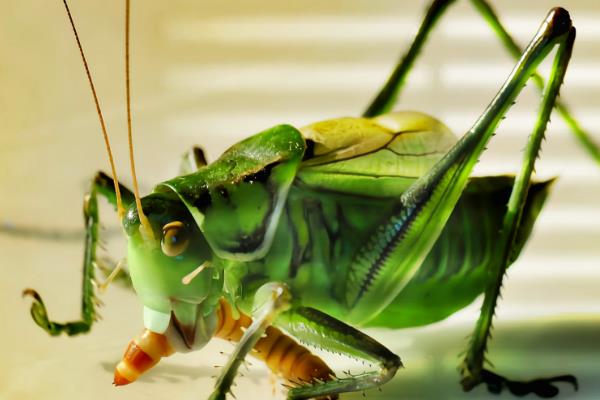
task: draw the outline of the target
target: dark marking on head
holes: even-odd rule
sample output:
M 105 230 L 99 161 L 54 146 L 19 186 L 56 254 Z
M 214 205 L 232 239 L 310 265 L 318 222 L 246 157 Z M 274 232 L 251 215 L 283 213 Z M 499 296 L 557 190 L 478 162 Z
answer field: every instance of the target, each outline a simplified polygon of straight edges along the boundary
M 228 204 L 230 203 L 230 197 L 229 192 L 225 186 L 223 185 L 218 185 L 216 188 L 216 190 L 227 205 Z
M 270 176 L 272 169 L 280 163 L 272 163 L 266 166 L 257 172 L 252 174 L 247 175 L 242 179 L 246 183 L 252 183 L 256 182 L 263 183 L 267 182 L 267 181 Z
M 198 193 L 194 202 L 193 201 L 193 206 L 197 208 L 200 212 L 205 213 L 206 209 L 212 204 L 212 198 L 210 193 L 208 189 L 206 188 L 202 188 L 202 190 Z
M 302 160 L 304 161 L 313 158 L 314 156 L 315 143 L 313 140 L 307 139 L 305 141 L 306 145 Z
M 224 249 L 226 251 L 233 254 L 238 253 L 251 253 L 257 250 L 263 243 L 266 233 L 271 221 L 271 217 L 274 209 L 274 196 L 272 193 L 268 203 L 269 207 L 266 214 L 269 216 L 263 219 L 261 225 L 254 230 L 250 234 L 239 233 L 236 235 L 237 239 L 237 244 Z
M 248 235 L 239 235 L 237 245 L 231 247 L 225 250 L 231 253 L 251 253 L 255 251 L 260 247 L 264 240 L 265 235 L 268 224 L 263 223 L 260 227 Z
M 177 318 L 173 311 L 171 314 L 174 327 L 181 337 L 184 343 L 187 348 L 192 349 L 195 341 L 196 333 L 196 326 L 189 326 L 182 324 Z

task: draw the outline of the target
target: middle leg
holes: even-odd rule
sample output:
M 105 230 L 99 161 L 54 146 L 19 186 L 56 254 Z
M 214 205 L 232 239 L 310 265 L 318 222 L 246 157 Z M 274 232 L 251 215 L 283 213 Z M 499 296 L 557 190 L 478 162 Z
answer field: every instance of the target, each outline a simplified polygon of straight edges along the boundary
M 85 196 L 83 211 L 86 229 L 81 304 L 81 319 L 63 323 L 57 322 L 50 319 L 44 302 L 39 294 L 33 289 L 25 289 L 22 295 L 33 297 L 33 302 L 31 306 L 30 313 L 35 323 L 49 334 L 55 336 L 64 333 L 70 336 L 88 332 L 97 318 L 95 289 L 98 284 L 95 279 L 94 270 L 97 266 L 96 259 L 96 253 L 99 237 L 99 217 L 97 199 L 98 194 L 104 197 L 116 208 L 116 196 L 112 178 L 99 171 L 93 180 L 89 193 Z M 133 195 L 125 186 L 119 185 L 125 207 L 133 203 Z
M 217 381 L 211 399 L 224 399 L 229 391 L 239 367 L 248 353 L 253 349 L 255 355 L 266 361 L 270 368 L 287 378 L 292 385 L 287 397 L 294 399 L 319 398 L 336 398 L 339 393 L 364 390 L 382 385 L 394 376 L 401 363 L 399 358 L 385 347 L 361 332 L 321 312 L 311 308 L 292 306 L 291 295 L 283 284 L 271 283 L 265 285 L 256 293 L 253 320 L 244 315 L 234 324 L 221 315 L 224 326 L 217 329 L 216 336 L 239 341 Z M 302 346 L 295 343 L 284 335 L 267 329 L 272 329 L 271 324 L 281 328 L 293 337 L 300 341 L 367 362 L 379 365 L 378 370 L 344 378 L 337 378 L 325 363 Z M 237 326 L 247 326 L 242 336 Z

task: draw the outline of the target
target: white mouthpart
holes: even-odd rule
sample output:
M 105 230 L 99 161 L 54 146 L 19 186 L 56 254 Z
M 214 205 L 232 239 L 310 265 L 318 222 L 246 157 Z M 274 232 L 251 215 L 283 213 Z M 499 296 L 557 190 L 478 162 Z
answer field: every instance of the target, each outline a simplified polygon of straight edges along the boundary
M 210 261 L 206 261 L 203 263 L 190 273 L 188 274 L 182 278 L 182 282 L 184 285 L 188 285 L 196 276 L 206 268 L 210 266 Z
M 144 316 L 144 327 L 151 331 L 155 333 L 162 334 L 166 331 L 169 325 L 171 317 L 171 313 L 164 313 L 150 308 L 144 305 L 143 318 Z

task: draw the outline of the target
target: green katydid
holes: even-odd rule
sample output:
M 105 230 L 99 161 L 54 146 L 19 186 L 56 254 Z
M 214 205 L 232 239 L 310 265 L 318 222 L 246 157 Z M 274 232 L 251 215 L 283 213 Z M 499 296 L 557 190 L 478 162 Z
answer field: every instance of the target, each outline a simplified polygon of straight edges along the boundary
M 379 386 L 392 378 L 401 364 L 399 357 L 357 329 L 361 327 L 380 326 L 395 328 L 421 325 L 441 320 L 485 293 L 484 305 L 462 366 L 462 386 L 468 390 L 483 382 L 493 391 L 506 387 L 514 393 L 534 392 L 544 396 L 556 394 L 555 381 L 576 382 L 570 375 L 527 382 L 511 381 L 484 368 L 484 354 L 503 273 L 523 248 L 552 182 L 532 182 L 531 175 L 551 110 L 555 105 L 588 149 L 599 160 L 598 150 L 556 98 L 569 60 L 575 35 L 568 13 L 562 9 L 552 10 L 522 56 L 485 1 L 473 0 L 476 6 L 493 25 L 507 47 L 521 58 L 503 87 L 470 131 L 459 142 L 442 123 L 422 113 L 388 113 L 429 31 L 453 1 L 434 1 L 413 44 L 363 118 L 342 118 L 316 123 L 300 129 L 285 124 L 266 130 L 231 147 L 217 160 L 207 166 L 199 152 L 181 168 L 188 173 L 157 185 L 153 193 L 141 198 L 101 173 L 94 180 L 85 207 L 87 232 L 82 320 L 62 324 L 50 321 L 40 296 L 30 289 L 27 293 L 35 296 L 31 311 L 35 322 L 52 335 L 89 332 L 94 320 L 93 266 L 98 235 L 97 195 L 104 195 L 118 210 L 129 242 L 128 263 L 133 285 L 144 306 L 144 326 L 153 332 L 177 338 L 190 348 L 201 348 L 217 330 L 216 310 L 220 299 L 254 318 L 216 384 L 213 398 L 225 398 L 240 363 L 272 323 L 299 340 L 376 364 L 379 369 L 357 376 L 313 381 L 290 388 L 290 398 L 322 397 Z M 469 174 L 500 121 L 538 65 L 553 49 L 557 49 L 550 79 L 544 90 L 538 120 L 527 146 L 521 172 L 515 177 L 469 178 Z M 480 221 L 467 233 L 459 222 L 465 218 Z M 457 235 L 469 243 L 470 254 L 465 254 Z M 534 75 L 535 82 L 543 86 L 542 79 Z M 427 304 L 418 301 L 428 296 Z

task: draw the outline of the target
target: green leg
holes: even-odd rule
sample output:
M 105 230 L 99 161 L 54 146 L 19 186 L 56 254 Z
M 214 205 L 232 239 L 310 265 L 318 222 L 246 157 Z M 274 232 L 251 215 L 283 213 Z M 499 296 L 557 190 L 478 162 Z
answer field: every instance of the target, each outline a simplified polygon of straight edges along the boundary
M 462 386 L 467 391 L 481 383 L 485 383 L 490 391 L 497 393 L 506 388 L 516 395 L 524 395 L 528 393 L 535 393 L 542 397 L 554 397 L 559 390 L 551 383 L 561 381 L 570 382 L 577 388 L 577 382 L 574 376 L 566 375 L 544 379 L 538 379 L 527 382 L 513 381 L 496 374 L 484 368 L 485 353 L 490 335 L 492 320 L 502 284 L 503 278 L 509 265 L 513 262 L 516 256 L 515 247 L 516 239 L 528 191 L 531 184 L 531 178 L 536 158 L 538 157 L 546 126 L 566 70 L 572 48 L 575 33 L 574 28 L 560 45 L 554 63 L 549 84 L 544 89 L 541 106 L 533 132 L 528 140 L 521 169 L 515 180 L 498 240 L 497 254 L 490 266 L 490 276 L 494 279 L 486 291 L 479 319 L 477 323 L 462 367 Z
M 390 111 L 395 103 L 397 98 L 416 59 L 428 36 L 444 13 L 456 0 L 434 0 L 429 6 L 416 36 L 408 50 L 398 63 L 385 84 L 368 107 L 363 114 L 364 117 L 373 117 Z
M 88 332 L 97 316 L 95 305 L 96 300 L 94 292 L 94 272 L 98 239 L 98 232 L 99 220 L 97 202 L 97 195 L 99 194 L 107 198 L 112 204 L 116 206 L 116 200 L 112 178 L 100 172 L 95 177 L 92 183 L 90 191 L 85 197 L 83 210 L 86 229 L 84 261 L 83 267 L 81 320 L 63 323 L 54 322 L 50 320 L 44 303 L 40 295 L 34 289 L 24 289 L 23 295 L 32 297 L 34 301 L 31 307 L 31 315 L 37 325 L 53 336 L 65 333 L 70 336 Z M 133 201 L 133 195 L 127 188 L 120 186 L 123 202 L 126 207 Z
M 398 368 L 402 365 L 399 358 L 382 345 L 359 331 L 317 310 L 304 307 L 291 308 L 292 299 L 286 285 L 278 283 L 269 283 L 262 286 L 255 295 L 254 308 L 252 315 L 253 322 L 247 329 L 228 361 L 217 381 L 210 400 L 224 400 L 230 389 L 238 369 L 246 356 L 262 336 L 269 325 L 273 324 L 280 327 L 300 341 L 367 362 L 379 365 L 378 371 L 325 382 L 319 381 L 290 389 L 288 397 L 292 399 L 321 398 L 335 398 L 337 393 L 364 390 L 382 385 L 394 376 Z
M 575 34 L 567 10 L 557 8 L 551 11 L 503 86 L 479 119 L 445 156 L 403 193 L 398 204 L 386 220 L 376 229 L 368 240 L 357 252 L 348 270 L 345 289 L 346 303 L 348 308 L 347 321 L 356 324 L 366 323 L 384 309 L 399 293 L 414 275 L 435 243 L 460 197 L 474 167 L 500 122 L 536 68 L 554 48 L 558 46 L 550 82 L 544 92 L 542 108 L 543 116 L 539 121 L 537 140 L 541 141 L 548 117 L 554 103 L 568 63 Z M 524 187 L 517 190 L 526 194 L 530 170 Z
M 394 104 L 418 55 L 428 36 L 444 13 L 456 0 L 434 0 L 429 7 L 416 36 L 408 51 L 401 59 L 385 84 L 364 113 L 364 117 L 372 117 L 390 111 Z M 522 50 L 504 27 L 491 7 L 486 0 L 471 0 L 474 6 L 489 24 L 500 40 L 503 45 L 517 61 L 521 55 Z M 556 101 L 555 108 L 573 133 L 595 161 L 600 165 L 600 146 L 593 141 L 589 132 L 585 130 L 573 116 L 567 106 L 560 101 Z M 541 90 L 544 86 L 544 80 L 536 71 L 533 76 L 534 82 Z
M 504 46 L 515 59 L 518 59 L 522 52 L 521 48 L 507 31 L 502 24 L 492 8 L 485 0 L 471 0 L 472 3 L 488 23 L 499 38 Z M 590 134 L 585 130 L 573 116 L 567 106 L 558 99 L 555 104 L 555 108 L 569 127 L 573 133 L 595 161 L 600 165 L 600 146 L 593 141 Z M 535 83 L 541 91 L 544 86 L 544 81 L 540 74 L 536 72 L 532 77 Z
M 290 389 L 288 393 L 288 399 L 333 398 L 340 393 L 365 390 L 379 387 L 391 379 L 402 365 L 400 358 L 384 346 L 365 334 L 346 324 L 318 310 L 305 307 L 297 307 L 285 313 L 274 323 L 302 342 L 325 349 L 331 352 L 341 354 L 372 365 L 377 365 L 377 371 L 364 372 L 358 375 L 350 375 L 346 378 L 336 378 L 330 381 L 320 382 L 304 385 Z
M 253 322 L 246 330 L 240 341 L 231 355 L 216 383 L 215 388 L 209 399 L 212 400 L 218 400 L 225 399 L 227 394 L 230 390 L 238 370 L 245 358 L 265 332 L 267 328 L 280 313 L 290 308 L 291 295 L 286 285 L 279 283 L 267 283 L 260 288 L 255 295 L 252 317 Z

